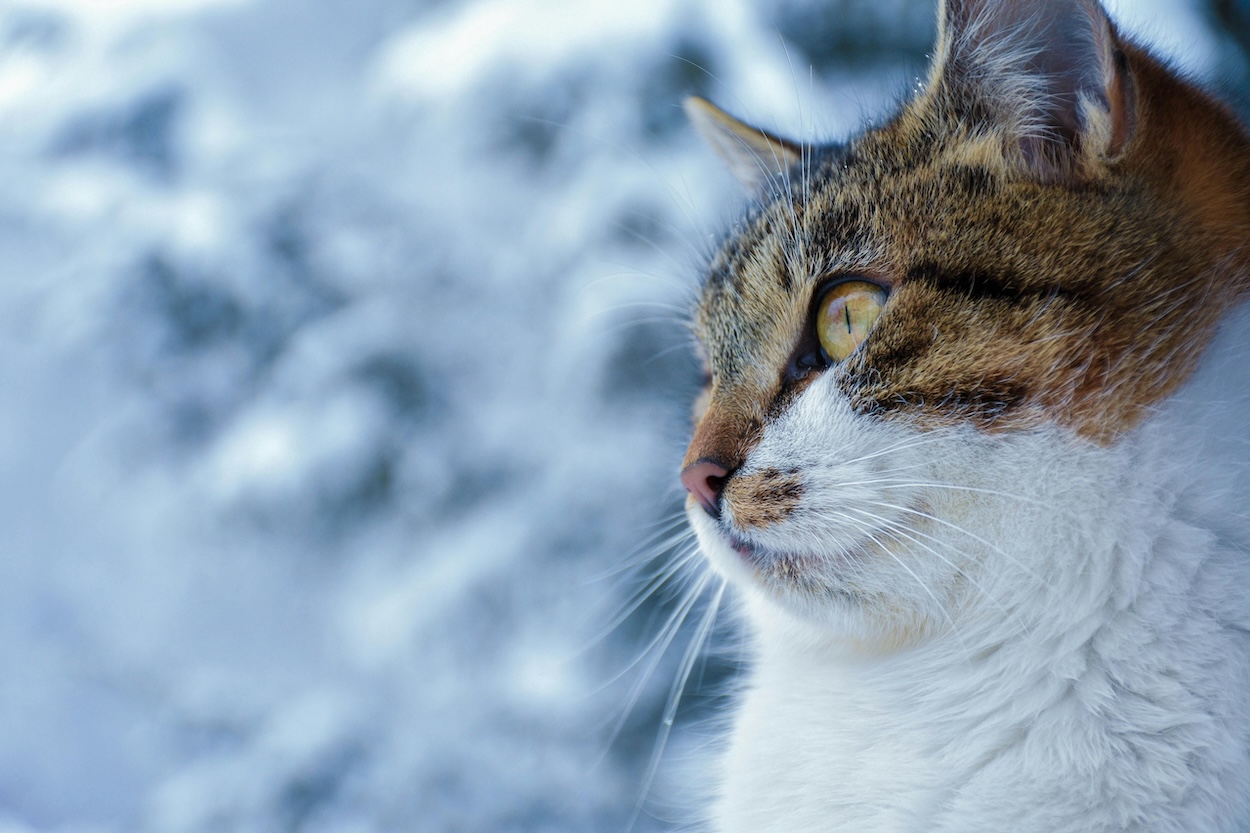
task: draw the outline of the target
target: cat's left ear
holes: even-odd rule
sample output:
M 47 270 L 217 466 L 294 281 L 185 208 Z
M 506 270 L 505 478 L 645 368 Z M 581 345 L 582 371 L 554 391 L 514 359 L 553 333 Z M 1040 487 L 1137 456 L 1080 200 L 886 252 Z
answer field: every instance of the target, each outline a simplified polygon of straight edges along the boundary
M 726 164 L 733 175 L 753 194 L 760 194 L 783 178 L 790 168 L 802 161 L 804 151 L 800 145 L 744 123 L 702 98 L 694 96 L 685 99 L 684 108 L 690 121 Z
M 1131 143 L 1136 125 L 1136 96 L 1131 69 L 1114 26 L 1097 0 L 941 0 L 938 52 L 931 79 L 931 90 L 943 90 L 960 121 L 1003 130 L 1026 166 L 1045 180 L 1091 175 L 1098 165 L 1118 159 Z

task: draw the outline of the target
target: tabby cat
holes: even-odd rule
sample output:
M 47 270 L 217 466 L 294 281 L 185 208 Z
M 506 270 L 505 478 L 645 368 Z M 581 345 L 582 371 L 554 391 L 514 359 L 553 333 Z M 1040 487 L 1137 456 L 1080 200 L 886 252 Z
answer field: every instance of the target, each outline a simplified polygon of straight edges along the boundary
M 890 120 L 842 144 L 805 145 L 747 126 L 699 98 L 687 102 L 689 116 L 757 198 L 711 257 L 694 320 L 710 374 L 683 469 L 688 515 L 708 561 L 735 589 L 750 637 L 750 668 L 723 754 L 712 825 L 716 831 L 1013 831 L 1250 831 L 1250 318 L 1238 307 L 1250 292 L 1250 141 L 1228 110 L 1122 35 L 1095 0 L 943 0 L 934 63 L 922 91 Z

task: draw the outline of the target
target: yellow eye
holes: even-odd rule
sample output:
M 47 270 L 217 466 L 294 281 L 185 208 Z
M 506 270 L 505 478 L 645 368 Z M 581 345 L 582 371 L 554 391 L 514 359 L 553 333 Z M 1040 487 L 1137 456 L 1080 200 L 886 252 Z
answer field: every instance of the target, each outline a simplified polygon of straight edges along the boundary
M 821 346 L 829 360 L 836 363 L 843 361 L 864 340 L 881 312 L 887 297 L 886 290 L 875 284 L 864 281 L 848 281 L 837 285 L 827 292 L 821 301 L 817 312 L 816 331 Z

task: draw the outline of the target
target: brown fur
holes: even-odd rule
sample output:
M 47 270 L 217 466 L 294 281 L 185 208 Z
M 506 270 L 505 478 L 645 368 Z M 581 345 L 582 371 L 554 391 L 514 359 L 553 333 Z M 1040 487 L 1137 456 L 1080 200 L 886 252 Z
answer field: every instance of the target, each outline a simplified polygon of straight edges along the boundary
M 771 468 L 733 478 L 726 487 L 725 498 L 733 508 L 736 525 L 744 529 L 762 529 L 785 520 L 797 509 L 803 495 L 804 487 L 797 475 Z
M 950 81 L 939 62 L 930 88 L 887 124 L 842 146 L 816 148 L 736 227 L 713 260 L 695 321 L 713 370 L 710 404 L 687 454 L 687 463 L 711 457 L 732 470 L 743 462 L 769 422 L 810 378 L 791 374 L 788 361 L 804 335 L 813 296 L 832 276 L 879 275 L 893 288 L 886 308 L 865 343 L 844 364 L 828 369 L 859 412 L 927 427 L 964 423 L 992 432 L 1058 423 L 1097 443 L 1111 443 L 1187 379 L 1226 309 L 1250 293 L 1250 141 L 1228 113 L 1196 88 L 1173 77 L 1145 52 L 1116 40 L 1120 72 L 1108 81 L 1109 113 L 1086 109 L 1086 127 L 1068 167 L 1031 165 L 1018 126 L 980 118 L 969 91 Z M 726 494 L 740 518 L 738 495 L 769 505 L 759 483 L 737 486 L 731 478 Z M 774 509 L 767 506 L 744 516 L 769 523 Z

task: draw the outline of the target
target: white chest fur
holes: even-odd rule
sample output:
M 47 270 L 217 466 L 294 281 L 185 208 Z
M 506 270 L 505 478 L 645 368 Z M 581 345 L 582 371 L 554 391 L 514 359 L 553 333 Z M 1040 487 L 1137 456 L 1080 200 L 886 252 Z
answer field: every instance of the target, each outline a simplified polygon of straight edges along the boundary
M 1216 351 L 1205 370 L 1174 402 L 1112 448 L 1067 442 L 1058 430 L 984 442 L 953 435 L 925 452 L 940 453 L 947 483 L 964 483 L 976 500 L 929 495 L 925 505 L 952 518 L 948 570 L 930 575 L 942 615 L 937 627 L 887 647 L 833 635 L 835 630 L 741 582 L 754 640 L 754 664 L 723 762 L 723 785 L 715 816 L 718 831 L 1022 831 L 1250 831 L 1250 556 L 1247 552 L 1246 481 L 1246 438 L 1244 410 L 1230 403 L 1217 404 L 1238 361 L 1234 351 Z M 761 444 L 752 464 L 773 465 L 797 434 L 809 443 L 835 421 L 813 390 L 813 403 Z M 734 573 L 704 524 L 696 523 L 713 560 Z M 927 552 L 914 552 L 917 564 L 936 553 L 932 534 Z

